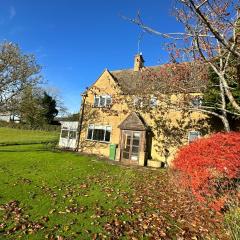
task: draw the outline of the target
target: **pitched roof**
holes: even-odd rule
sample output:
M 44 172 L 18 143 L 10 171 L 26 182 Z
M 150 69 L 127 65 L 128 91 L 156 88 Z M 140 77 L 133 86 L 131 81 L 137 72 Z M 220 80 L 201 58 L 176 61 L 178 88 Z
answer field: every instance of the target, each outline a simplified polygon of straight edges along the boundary
M 140 92 L 143 93 L 152 93 L 157 92 L 161 93 L 190 92 L 202 92 L 206 88 L 207 82 L 206 71 L 202 70 L 197 72 L 199 74 L 194 74 L 190 65 L 192 63 L 183 63 L 179 64 L 167 64 L 158 66 L 150 67 L 145 67 L 140 71 L 135 71 L 132 69 L 121 70 L 113 71 L 109 71 L 114 79 L 119 85 L 123 93 L 133 95 Z M 207 67 L 204 68 L 200 66 L 207 71 Z
M 143 119 L 138 113 L 134 112 L 128 115 L 128 116 L 118 127 L 123 130 L 131 130 L 142 131 L 147 130 L 148 127 L 147 126 Z

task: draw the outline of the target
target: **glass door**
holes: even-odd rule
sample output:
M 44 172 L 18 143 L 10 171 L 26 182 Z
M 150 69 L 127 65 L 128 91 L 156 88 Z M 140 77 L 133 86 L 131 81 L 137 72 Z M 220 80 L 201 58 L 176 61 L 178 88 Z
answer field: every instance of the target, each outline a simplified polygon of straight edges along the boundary
M 139 156 L 140 140 L 140 133 L 138 132 L 133 132 L 132 137 L 131 151 L 130 156 L 130 160 L 137 161 L 138 161 Z
M 138 161 L 139 157 L 140 144 L 141 134 L 140 132 L 130 131 L 123 131 L 122 138 L 122 159 L 134 161 Z

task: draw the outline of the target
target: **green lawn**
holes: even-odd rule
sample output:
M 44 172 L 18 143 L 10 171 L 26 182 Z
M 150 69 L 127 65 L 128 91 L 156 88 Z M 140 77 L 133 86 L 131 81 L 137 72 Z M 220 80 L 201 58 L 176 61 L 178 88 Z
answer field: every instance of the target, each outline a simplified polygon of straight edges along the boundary
M 10 128 L 1 128 L 0 126 L 0 145 L 7 144 L 19 144 L 38 143 L 43 143 L 50 142 L 58 140 L 59 134 L 58 132 L 48 132 L 42 131 L 26 130 L 22 130 Z
M 0 239 L 140 239 L 192 239 L 196 236 L 211 237 L 218 239 L 225 239 L 224 232 L 217 216 L 195 203 L 189 195 L 179 191 L 169 179 L 168 174 L 165 170 L 154 170 L 143 168 L 120 166 L 98 159 L 69 152 L 52 151 L 42 144 L 28 144 L 30 145 L 0 146 Z M 54 139 L 55 133 L 29 132 L 10 130 L 6 136 L 6 143 L 20 141 L 24 143 L 30 140 L 34 142 L 50 139 Z M 1 133 L 7 129 L 0 129 L 1 142 L 5 143 Z M 20 138 L 20 132 L 24 137 Z

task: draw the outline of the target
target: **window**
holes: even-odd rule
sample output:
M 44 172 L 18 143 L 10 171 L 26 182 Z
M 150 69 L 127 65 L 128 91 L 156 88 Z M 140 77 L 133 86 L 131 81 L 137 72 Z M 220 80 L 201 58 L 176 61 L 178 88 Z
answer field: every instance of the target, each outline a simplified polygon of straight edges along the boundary
M 151 97 L 150 102 L 150 107 L 152 107 L 152 108 L 157 106 L 158 103 L 157 98 L 158 97 Z
M 64 130 L 64 128 L 61 133 L 61 138 L 68 138 L 68 130 Z
M 70 130 L 69 133 L 69 139 L 76 139 L 77 132 L 73 130 Z
M 98 107 L 100 103 L 100 97 L 99 96 L 95 96 L 94 101 L 94 107 Z
M 111 131 L 111 127 L 109 126 L 99 126 L 91 124 L 88 128 L 87 138 L 88 140 L 101 141 L 106 142 L 110 142 Z
M 88 129 L 87 138 L 87 139 L 91 140 L 93 135 L 94 125 L 89 125 Z
M 138 108 L 139 107 L 143 107 L 143 99 L 139 97 L 135 97 L 133 101 L 133 103 L 134 107 Z
M 196 140 L 200 137 L 200 132 L 198 131 L 190 131 L 188 135 L 188 139 L 189 143 L 190 143 Z
M 94 107 L 106 107 L 111 105 L 112 101 L 111 96 L 107 95 L 103 95 L 101 96 L 95 96 L 94 99 Z
M 77 133 L 77 132 L 78 131 L 74 130 L 63 129 L 61 133 L 61 138 L 70 139 L 76 139 Z
M 202 101 L 203 103 L 202 97 L 198 96 L 191 99 L 191 106 L 194 107 L 198 107 L 202 106 Z

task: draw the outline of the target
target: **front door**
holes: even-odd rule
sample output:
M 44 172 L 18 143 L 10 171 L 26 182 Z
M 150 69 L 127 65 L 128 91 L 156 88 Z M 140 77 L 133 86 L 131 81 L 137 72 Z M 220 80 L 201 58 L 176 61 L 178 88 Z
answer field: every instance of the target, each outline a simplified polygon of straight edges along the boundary
M 121 155 L 121 159 L 124 161 L 126 161 L 132 164 L 138 164 L 140 148 L 141 140 L 141 132 L 137 131 L 128 131 L 124 130 L 123 132 L 122 130 L 122 138 Z

